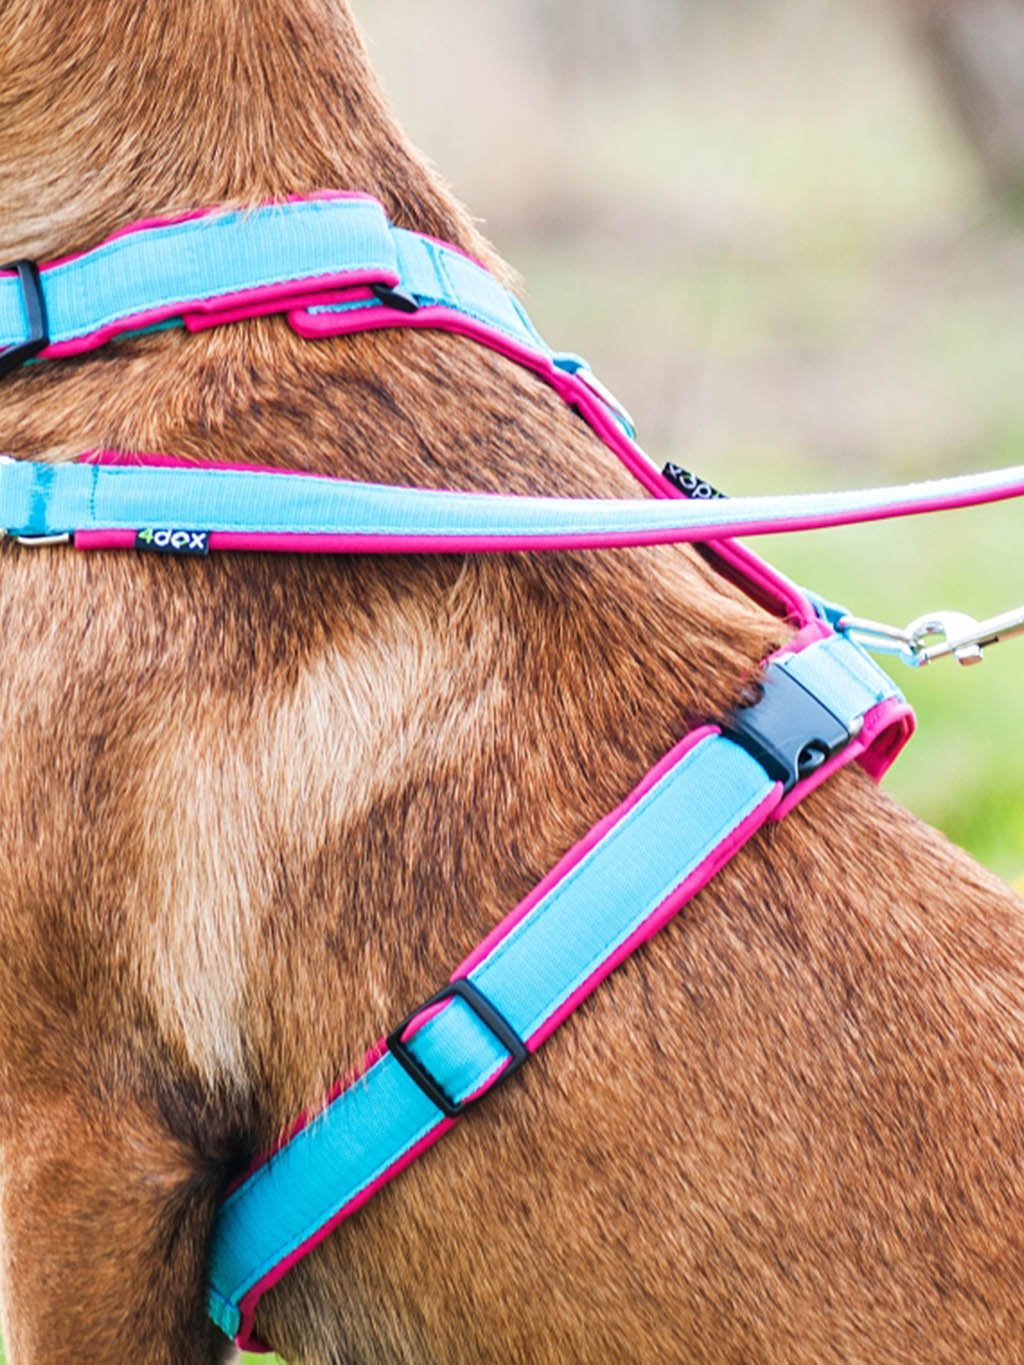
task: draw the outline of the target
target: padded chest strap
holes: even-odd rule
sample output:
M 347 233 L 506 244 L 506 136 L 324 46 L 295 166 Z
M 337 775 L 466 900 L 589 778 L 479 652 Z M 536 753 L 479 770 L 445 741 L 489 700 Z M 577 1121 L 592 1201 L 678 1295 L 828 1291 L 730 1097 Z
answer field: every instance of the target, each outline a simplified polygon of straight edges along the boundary
M 620 806 L 591 829 L 519 906 L 459 965 L 441 992 L 412 1012 L 370 1051 L 362 1073 L 337 1089 L 324 1108 L 230 1192 L 219 1212 L 212 1245 L 210 1313 L 227 1334 L 249 1345 L 257 1300 L 295 1263 L 453 1126 L 461 1114 L 517 1069 L 617 965 L 666 924 L 767 820 L 780 816 L 836 767 L 858 756 L 875 772 L 883 771 L 909 735 L 913 720 L 895 685 L 857 646 L 820 628 L 806 633 L 766 667 L 762 700 L 722 726 L 705 725 L 689 734 L 653 768 Z M 609 1059 L 610 1083 L 628 1058 Z

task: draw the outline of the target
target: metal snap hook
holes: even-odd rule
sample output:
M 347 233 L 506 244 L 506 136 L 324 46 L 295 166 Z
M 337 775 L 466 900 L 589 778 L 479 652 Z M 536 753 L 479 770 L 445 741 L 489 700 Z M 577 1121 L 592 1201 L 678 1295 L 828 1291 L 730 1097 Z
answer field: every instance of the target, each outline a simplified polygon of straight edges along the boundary
M 985 648 L 1018 634 L 1024 634 L 1024 606 L 980 622 L 966 613 L 950 610 L 937 611 L 920 616 L 904 629 L 847 614 L 837 621 L 836 628 L 864 647 L 875 652 L 895 654 L 912 666 L 923 666 L 943 657 L 952 656 L 962 665 L 969 666 L 983 661 Z
M 984 649 L 1014 635 L 1024 633 L 1024 606 L 980 622 L 963 613 L 952 611 L 939 612 L 919 618 L 908 627 L 908 633 L 913 636 L 917 664 L 925 665 L 939 658 L 951 655 L 961 664 L 967 666 L 982 662 Z M 929 645 L 926 641 L 937 635 L 942 637 L 938 642 Z

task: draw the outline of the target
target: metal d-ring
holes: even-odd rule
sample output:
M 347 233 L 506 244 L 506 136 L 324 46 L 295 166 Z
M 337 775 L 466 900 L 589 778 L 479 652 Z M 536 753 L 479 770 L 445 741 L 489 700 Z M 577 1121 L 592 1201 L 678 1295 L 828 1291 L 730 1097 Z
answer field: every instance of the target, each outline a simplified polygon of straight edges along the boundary
M 6 530 L 0 529 L 0 541 L 8 537 L 19 544 L 27 547 L 36 548 L 70 543 L 72 536 L 69 532 L 35 536 L 17 535 L 10 535 Z M 0 454 L 0 465 L 13 465 L 18 463 L 15 458 L 7 454 Z

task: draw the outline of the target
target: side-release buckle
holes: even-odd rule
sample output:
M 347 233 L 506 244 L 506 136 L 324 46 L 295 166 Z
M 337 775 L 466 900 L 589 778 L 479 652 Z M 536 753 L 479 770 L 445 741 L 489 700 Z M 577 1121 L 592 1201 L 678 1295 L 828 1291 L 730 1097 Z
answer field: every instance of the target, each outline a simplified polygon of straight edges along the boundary
M 722 727 L 724 733 L 749 752 L 774 779 L 781 782 L 786 794 L 851 742 L 857 732 L 837 716 L 777 662 L 767 664 L 761 678 L 761 697 L 751 705 L 737 709 Z
M 509 1078 L 528 1058 L 529 1051 L 504 1017 L 467 978 L 457 978 L 415 1010 L 386 1038 L 387 1046 L 395 1059 L 433 1103 L 449 1118 L 457 1117 L 486 1093 Z M 410 1024 L 421 1015 L 446 1001 L 457 997 L 462 1000 L 508 1052 L 509 1061 L 488 1084 L 475 1094 L 461 1101 L 452 1099 L 433 1076 L 412 1053 L 403 1037 Z
M 0 378 L 36 355 L 49 344 L 48 324 L 46 306 L 41 284 L 38 266 L 30 260 L 19 260 L 0 267 L 4 271 L 15 271 L 21 290 L 23 307 L 27 322 L 28 333 L 26 340 L 0 352 Z

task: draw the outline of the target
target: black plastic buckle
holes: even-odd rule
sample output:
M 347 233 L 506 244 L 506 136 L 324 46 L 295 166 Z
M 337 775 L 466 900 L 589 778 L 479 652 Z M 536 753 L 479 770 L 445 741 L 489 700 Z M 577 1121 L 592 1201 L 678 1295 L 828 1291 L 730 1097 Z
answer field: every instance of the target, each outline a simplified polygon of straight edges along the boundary
M 435 1105 L 449 1118 L 457 1117 L 489 1091 L 505 1081 L 527 1060 L 529 1054 L 523 1042 L 500 1013 L 468 979 L 460 978 L 450 982 L 440 991 L 411 1013 L 387 1038 L 387 1046 L 395 1059 Z M 453 1101 L 432 1075 L 411 1053 L 402 1036 L 411 1023 L 422 1014 L 436 1005 L 455 997 L 462 999 L 509 1053 L 510 1062 L 484 1091 L 462 1101 Z
M 412 294 L 397 287 L 393 287 L 380 283 L 375 283 L 370 286 L 372 292 L 379 302 L 398 311 L 411 314 L 417 312 L 420 306 L 418 302 Z
M 722 726 L 723 732 L 749 752 L 787 792 L 813 773 L 853 739 L 855 732 L 777 663 L 770 663 L 764 670 L 761 681 L 762 694 L 757 702 L 737 710 Z
M 0 352 L 0 378 L 37 354 L 49 344 L 48 319 L 38 266 L 30 260 L 18 260 L 1 267 L 2 271 L 16 271 L 22 293 L 22 300 L 28 326 L 28 336 L 25 341 Z

